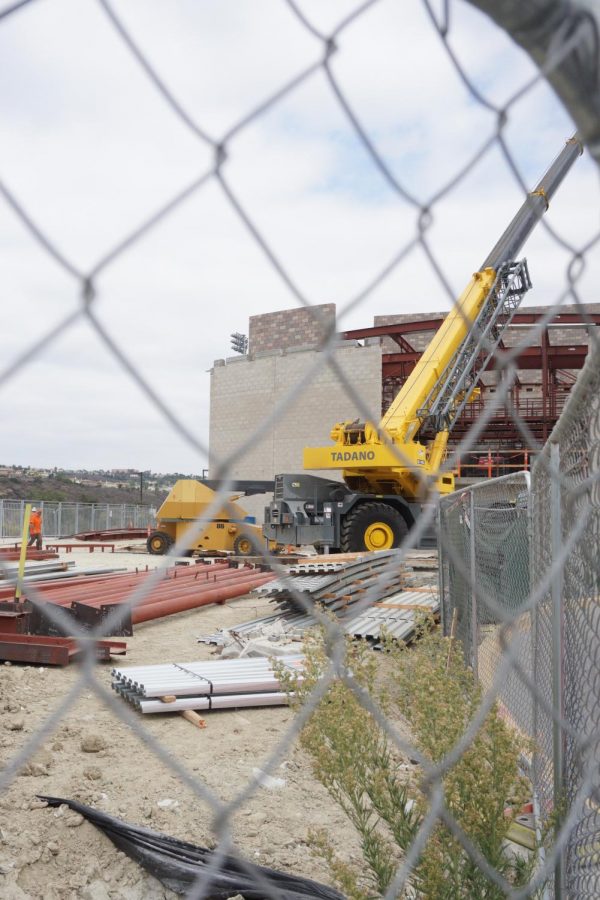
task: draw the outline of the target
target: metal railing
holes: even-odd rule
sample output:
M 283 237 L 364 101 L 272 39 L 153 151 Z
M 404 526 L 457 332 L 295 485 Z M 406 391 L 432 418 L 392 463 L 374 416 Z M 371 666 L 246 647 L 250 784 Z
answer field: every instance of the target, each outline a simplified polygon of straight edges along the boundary
M 488 449 L 482 450 L 475 450 L 463 454 L 457 463 L 455 472 L 458 478 L 493 478 L 524 471 L 529 471 L 536 457 L 535 453 L 527 449 Z
M 30 502 L 38 507 L 42 514 L 43 537 L 65 537 L 86 531 L 133 528 L 146 528 L 154 523 L 157 509 L 144 505 L 122 504 L 85 503 L 54 501 L 0 500 L 0 538 L 21 538 L 23 525 L 25 503 Z

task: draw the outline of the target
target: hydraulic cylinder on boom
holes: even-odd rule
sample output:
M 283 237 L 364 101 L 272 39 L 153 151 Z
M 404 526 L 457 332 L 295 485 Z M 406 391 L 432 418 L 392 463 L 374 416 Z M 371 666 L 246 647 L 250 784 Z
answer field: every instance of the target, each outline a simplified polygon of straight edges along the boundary
M 549 202 L 583 148 L 577 134 L 567 141 L 564 148 L 526 199 L 490 253 L 472 277 L 380 422 L 340 421 L 331 430 L 331 445 L 305 448 L 303 462 L 305 470 L 335 470 L 342 475 L 343 482 L 300 473 L 276 476 L 274 499 L 265 512 L 264 536 L 281 544 L 314 544 L 317 548 L 340 552 L 396 548 L 414 523 L 432 486 L 440 494 L 454 491 L 454 475 L 444 468 L 450 432 L 463 408 L 479 394 L 478 384 L 526 292 L 531 286 L 526 260 L 517 260 L 518 253 L 549 206 Z

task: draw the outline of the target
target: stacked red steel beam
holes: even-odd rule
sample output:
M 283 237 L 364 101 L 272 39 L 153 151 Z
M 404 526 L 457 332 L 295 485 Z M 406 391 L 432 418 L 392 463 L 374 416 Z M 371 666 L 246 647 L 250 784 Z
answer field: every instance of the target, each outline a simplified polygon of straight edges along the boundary
M 0 659 L 5 661 L 24 662 L 40 665 L 57 665 L 64 666 L 81 656 L 85 648 L 85 641 L 77 640 L 67 637 L 14 634 L 0 634 Z M 125 655 L 127 647 L 126 643 L 110 639 L 94 641 L 95 656 L 99 660 L 108 660 L 113 655 Z
M 109 572 L 103 574 L 74 577 L 68 579 L 68 587 L 83 585 L 87 586 L 108 580 L 123 575 L 122 571 L 118 573 Z M 59 591 L 67 586 L 67 582 L 62 579 L 58 579 L 52 580 L 52 574 L 48 573 L 48 581 L 39 582 L 35 584 L 36 596 L 40 593 L 46 594 L 52 591 Z M 0 601 L 13 599 L 15 590 L 14 585 L 5 587 L 0 586 Z M 26 582 L 23 588 L 22 595 L 23 599 L 27 599 L 29 586 Z
M 46 550 L 40 550 L 33 548 L 27 548 L 26 561 L 37 560 L 58 559 L 58 553 Z M 0 561 L 18 561 L 20 558 L 20 548 L 6 547 L 0 547 Z
M 132 612 L 132 623 L 136 624 L 214 603 L 224 603 L 228 600 L 245 595 L 253 589 L 273 579 L 273 573 L 260 571 L 246 567 L 240 568 L 231 568 L 226 564 L 217 564 L 208 566 L 176 567 L 168 568 L 142 597 Z M 89 577 L 66 581 L 37 583 L 36 594 L 57 605 L 68 607 L 75 602 L 95 607 L 126 602 L 134 591 L 142 587 L 152 572 L 115 575 L 108 578 Z M 27 585 L 24 589 L 24 597 L 27 597 Z

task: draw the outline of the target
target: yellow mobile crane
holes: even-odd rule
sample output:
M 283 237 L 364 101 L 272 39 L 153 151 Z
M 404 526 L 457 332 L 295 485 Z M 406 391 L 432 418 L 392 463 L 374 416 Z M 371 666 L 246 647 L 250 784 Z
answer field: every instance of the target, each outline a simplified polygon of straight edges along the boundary
M 454 491 L 453 473 L 443 471 L 450 431 L 466 404 L 478 394 L 478 383 L 526 291 L 531 287 L 526 260 L 514 261 L 517 254 L 548 207 L 549 201 L 583 148 L 576 134 L 566 142 L 565 147 L 527 198 L 479 270 L 474 275 L 378 425 L 368 422 L 346 421 L 336 424 L 331 431 L 332 445 L 304 449 L 304 469 L 332 469 L 342 472 L 343 483 L 305 474 L 277 475 L 273 501 L 265 511 L 264 536 L 280 544 L 314 544 L 318 550 L 349 551 L 387 549 L 398 546 L 420 513 L 425 484 L 432 482 L 440 494 Z

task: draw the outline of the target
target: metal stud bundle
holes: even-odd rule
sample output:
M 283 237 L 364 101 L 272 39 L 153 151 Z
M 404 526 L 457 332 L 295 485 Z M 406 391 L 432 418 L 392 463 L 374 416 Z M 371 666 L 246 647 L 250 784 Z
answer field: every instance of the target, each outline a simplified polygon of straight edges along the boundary
M 112 670 L 113 682 L 112 687 L 121 697 L 143 713 L 161 713 L 186 710 L 205 710 L 244 707 L 282 705 L 287 704 L 287 694 L 282 690 L 271 660 L 264 658 L 243 658 L 241 659 L 161 664 Z M 304 657 L 299 654 L 281 657 L 277 663 L 295 673 L 303 667 Z

